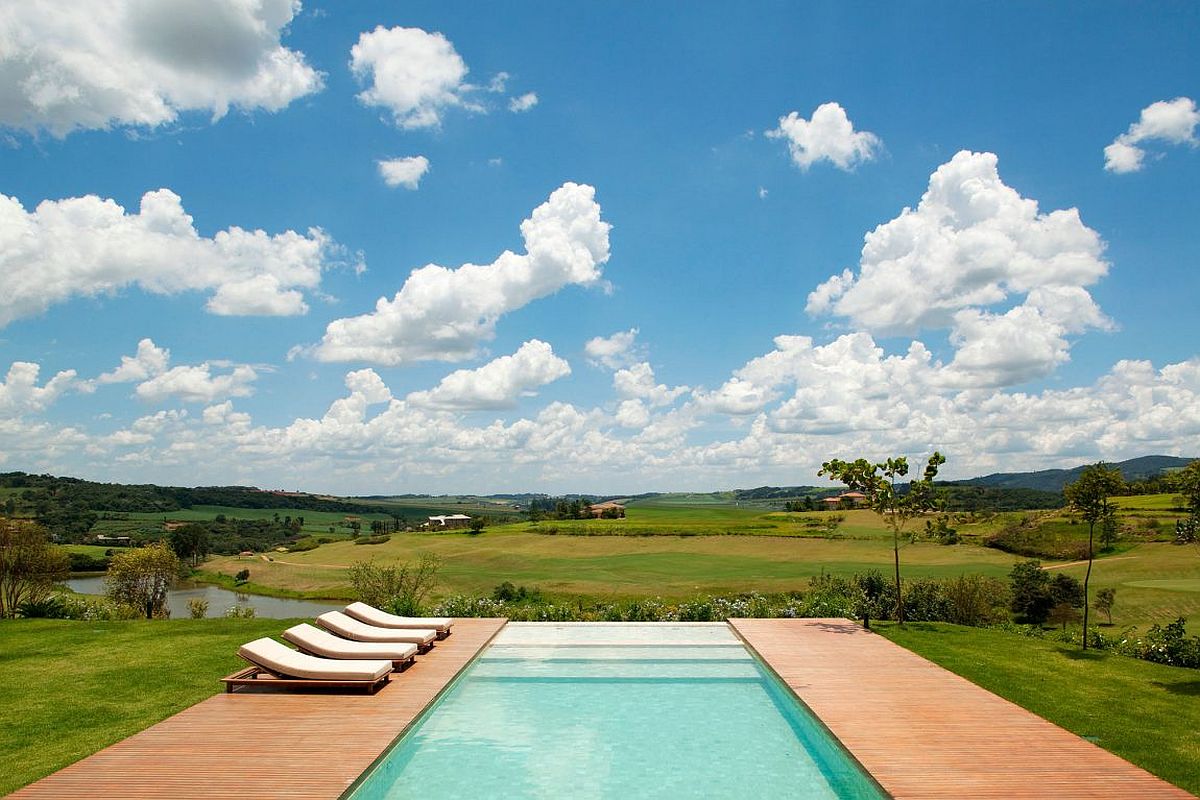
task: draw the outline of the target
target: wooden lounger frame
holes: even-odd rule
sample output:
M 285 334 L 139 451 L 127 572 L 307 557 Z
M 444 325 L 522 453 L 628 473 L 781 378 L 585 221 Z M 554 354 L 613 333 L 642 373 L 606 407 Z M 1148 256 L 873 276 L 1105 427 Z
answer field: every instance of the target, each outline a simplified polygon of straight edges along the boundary
M 372 695 L 390 681 L 390 673 L 375 680 L 350 680 L 306 679 L 294 678 L 277 674 L 260 666 L 253 665 L 234 673 L 222 679 L 225 684 L 227 693 L 233 693 L 238 686 L 263 686 L 307 689 L 320 688 L 361 689 Z

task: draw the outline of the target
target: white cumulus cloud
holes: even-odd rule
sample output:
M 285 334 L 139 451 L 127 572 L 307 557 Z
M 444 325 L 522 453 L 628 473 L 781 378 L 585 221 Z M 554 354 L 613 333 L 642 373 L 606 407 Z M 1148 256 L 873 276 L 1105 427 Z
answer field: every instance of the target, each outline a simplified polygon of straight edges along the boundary
M 428 172 L 430 165 L 429 159 L 423 156 L 397 158 L 377 161 L 379 172 L 386 185 L 393 188 L 401 186 L 411 190 L 416 190 L 422 177 Z
M 500 357 L 476 369 L 458 370 L 448 375 L 432 390 L 411 393 L 406 399 L 410 403 L 420 406 L 431 406 L 458 409 L 498 409 L 513 407 L 519 397 L 532 394 L 533 390 L 570 374 L 571 370 L 568 363 L 554 354 L 550 344 L 536 339 L 524 343 L 514 354 Z
M 1100 236 L 1082 223 L 1077 208 L 1041 213 L 1035 200 L 1024 198 L 1000 179 L 995 154 L 962 151 L 936 170 L 916 209 L 905 208 L 899 216 L 866 234 L 858 273 L 848 270 L 827 280 L 808 295 L 807 312 L 843 316 L 858 328 L 882 335 L 912 334 L 924 329 L 947 329 L 959 353 L 953 366 L 980 385 L 1008 385 L 1047 374 L 1068 358 L 1068 335 L 1112 326 L 1085 289 L 1108 273 Z M 1015 305 L 1000 312 L 994 307 L 1008 300 Z
M 247 365 L 237 365 L 229 373 L 213 375 L 212 371 L 213 363 L 206 362 L 198 365 L 183 365 L 172 368 L 137 385 L 135 395 L 144 402 L 157 403 L 173 398 L 188 403 L 212 403 L 219 399 L 253 395 L 253 383 L 258 377 L 254 369 Z
M 149 338 L 143 338 L 138 344 L 135 356 L 122 356 L 120 365 L 110 372 L 98 376 L 97 381 L 102 384 L 113 383 L 139 382 L 161 374 L 166 371 L 169 363 L 170 353 L 168 349 L 159 347 Z
M 590 362 L 598 366 L 604 366 L 614 370 L 634 364 L 641 356 L 641 350 L 636 343 L 638 328 L 634 327 L 626 331 L 617 332 L 608 337 L 596 336 L 585 343 L 585 353 Z
M 464 83 L 468 70 L 465 62 L 448 39 L 440 33 L 430 33 L 419 28 L 394 27 L 389 29 L 379 25 L 374 31 L 362 33 L 351 51 L 350 67 L 355 75 L 368 86 L 357 96 L 365 105 L 379 107 L 390 111 L 397 126 L 408 129 L 436 127 L 441 123 L 442 115 L 447 108 L 465 105 L 464 97 L 470 87 Z
M 1200 122 L 1200 113 L 1193 98 L 1179 97 L 1173 100 L 1155 102 L 1141 111 L 1139 119 L 1105 148 L 1105 170 L 1122 174 L 1142 170 L 1146 151 L 1141 145 L 1150 141 L 1158 141 L 1170 144 L 1186 144 L 1195 148 L 1200 142 L 1196 135 L 1196 129 Z
M 860 163 L 873 160 L 883 144 L 875 134 L 865 131 L 855 131 L 843 107 L 834 101 L 817 106 L 810 119 L 806 120 L 794 111 L 780 118 L 778 127 L 766 132 L 767 137 L 786 140 L 793 163 L 805 171 L 817 161 L 827 160 L 840 169 L 848 171 Z
M 77 129 L 104 129 L 117 125 L 154 127 L 176 120 L 180 112 L 205 111 L 217 120 L 231 109 L 276 111 L 322 88 L 322 75 L 307 64 L 303 54 L 283 46 L 279 40 L 300 8 L 299 0 L 90 0 L 84 4 L 52 0 L 23 0 L 0 5 L 0 125 L 29 131 L 46 130 L 60 138 Z
M 601 266 L 609 259 L 609 224 L 601 220 L 601 210 L 592 187 L 568 182 L 551 194 L 520 226 L 526 253 L 503 252 L 488 265 L 467 264 L 453 269 L 432 264 L 413 271 L 393 298 L 380 297 L 373 312 L 330 322 L 321 342 L 309 350 L 320 361 L 361 361 L 391 366 L 423 360 L 462 360 L 472 356 L 481 342 L 491 338 L 499 317 L 571 284 L 592 285 L 602 280 Z
M 129 213 L 113 200 L 90 195 L 42 202 L 28 213 L 17 199 L 0 194 L 0 328 L 16 319 L 35 315 L 72 297 L 112 294 L 131 285 L 150 293 L 171 295 L 187 291 L 213 292 L 206 306 L 211 313 L 226 315 L 295 315 L 309 310 L 302 290 L 316 290 L 336 248 L 323 231 L 313 228 L 305 235 L 290 230 L 275 235 L 231 227 L 207 238 L 199 235 L 179 196 L 166 188 L 145 193 L 136 213 Z
M 664 384 L 658 384 L 651 366 L 648 362 L 640 362 L 630 367 L 618 370 L 614 373 L 613 384 L 618 396 L 623 398 L 643 400 L 653 407 L 668 405 L 689 391 L 689 387 L 685 386 L 669 387 Z
M 75 370 L 60 371 L 43 385 L 37 385 L 41 366 L 36 363 L 17 361 L 12 363 L 4 380 L 0 382 L 0 418 L 18 418 L 24 414 L 42 411 L 66 391 L 73 388 L 79 388 Z

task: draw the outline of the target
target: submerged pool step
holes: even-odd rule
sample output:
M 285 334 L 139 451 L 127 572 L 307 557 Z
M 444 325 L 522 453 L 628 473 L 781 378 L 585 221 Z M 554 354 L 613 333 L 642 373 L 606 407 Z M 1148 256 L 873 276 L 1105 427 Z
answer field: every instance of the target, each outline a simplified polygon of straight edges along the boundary
M 507 659 L 488 656 L 480 659 L 474 667 L 473 677 L 487 680 L 618 680 L 649 681 L 653 680 L 696 681 L 726 680 L 757 681 L 762 680 L 762 674 L 752 659 L 655 659 L 631 660 L 551 659 Z
M 728 645 L 689 645 L 649 646 L 643 643 L 624 645 L 608 644 L 602 645 L 535 643 L 521 644 L 492 644 L 484 657 L 489 659 L 500 658 L 538 660 L 561 659 L 604 661 L 636 661 L 645 659 L 695 661 L 736 659 L 746 661 L 749 657 L 747 651 L 740 644 Z

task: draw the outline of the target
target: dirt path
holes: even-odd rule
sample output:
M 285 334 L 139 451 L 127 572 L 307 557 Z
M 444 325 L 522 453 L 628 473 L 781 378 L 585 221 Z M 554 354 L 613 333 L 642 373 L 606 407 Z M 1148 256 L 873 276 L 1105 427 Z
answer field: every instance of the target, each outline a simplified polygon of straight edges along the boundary
M 1050 570 L 1087 564 L 1086 559 L 1077 561 L 1044 566 L 1042 570 Z M 1125 560 L 1138 558 L 1138 556 L 1124 556 L 1122 557 L 1113 557 L 1095 560 L 1093 563 L 1103 563 L 1120 560 Z

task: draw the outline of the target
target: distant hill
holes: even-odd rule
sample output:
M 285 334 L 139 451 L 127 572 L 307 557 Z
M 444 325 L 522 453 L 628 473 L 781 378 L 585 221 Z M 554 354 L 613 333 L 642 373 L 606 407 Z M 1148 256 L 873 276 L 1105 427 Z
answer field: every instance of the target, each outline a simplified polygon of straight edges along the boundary
M 1077 480 L 1087 465 L 1082 465 L 1071 469 L 1056 469 L 1017 473 L 997 473 L 953 483 L 958 485 L 997 488 L 1019 488 L 1061 493 L 1064 486 Z M 1182 468 L 1195 459 L 1160 455 L 1151 455 L 1113 463 L 1109 466 L 1119 468 L 1126 480 L 1131 481 L 1156 477 L 1163 473 Z

